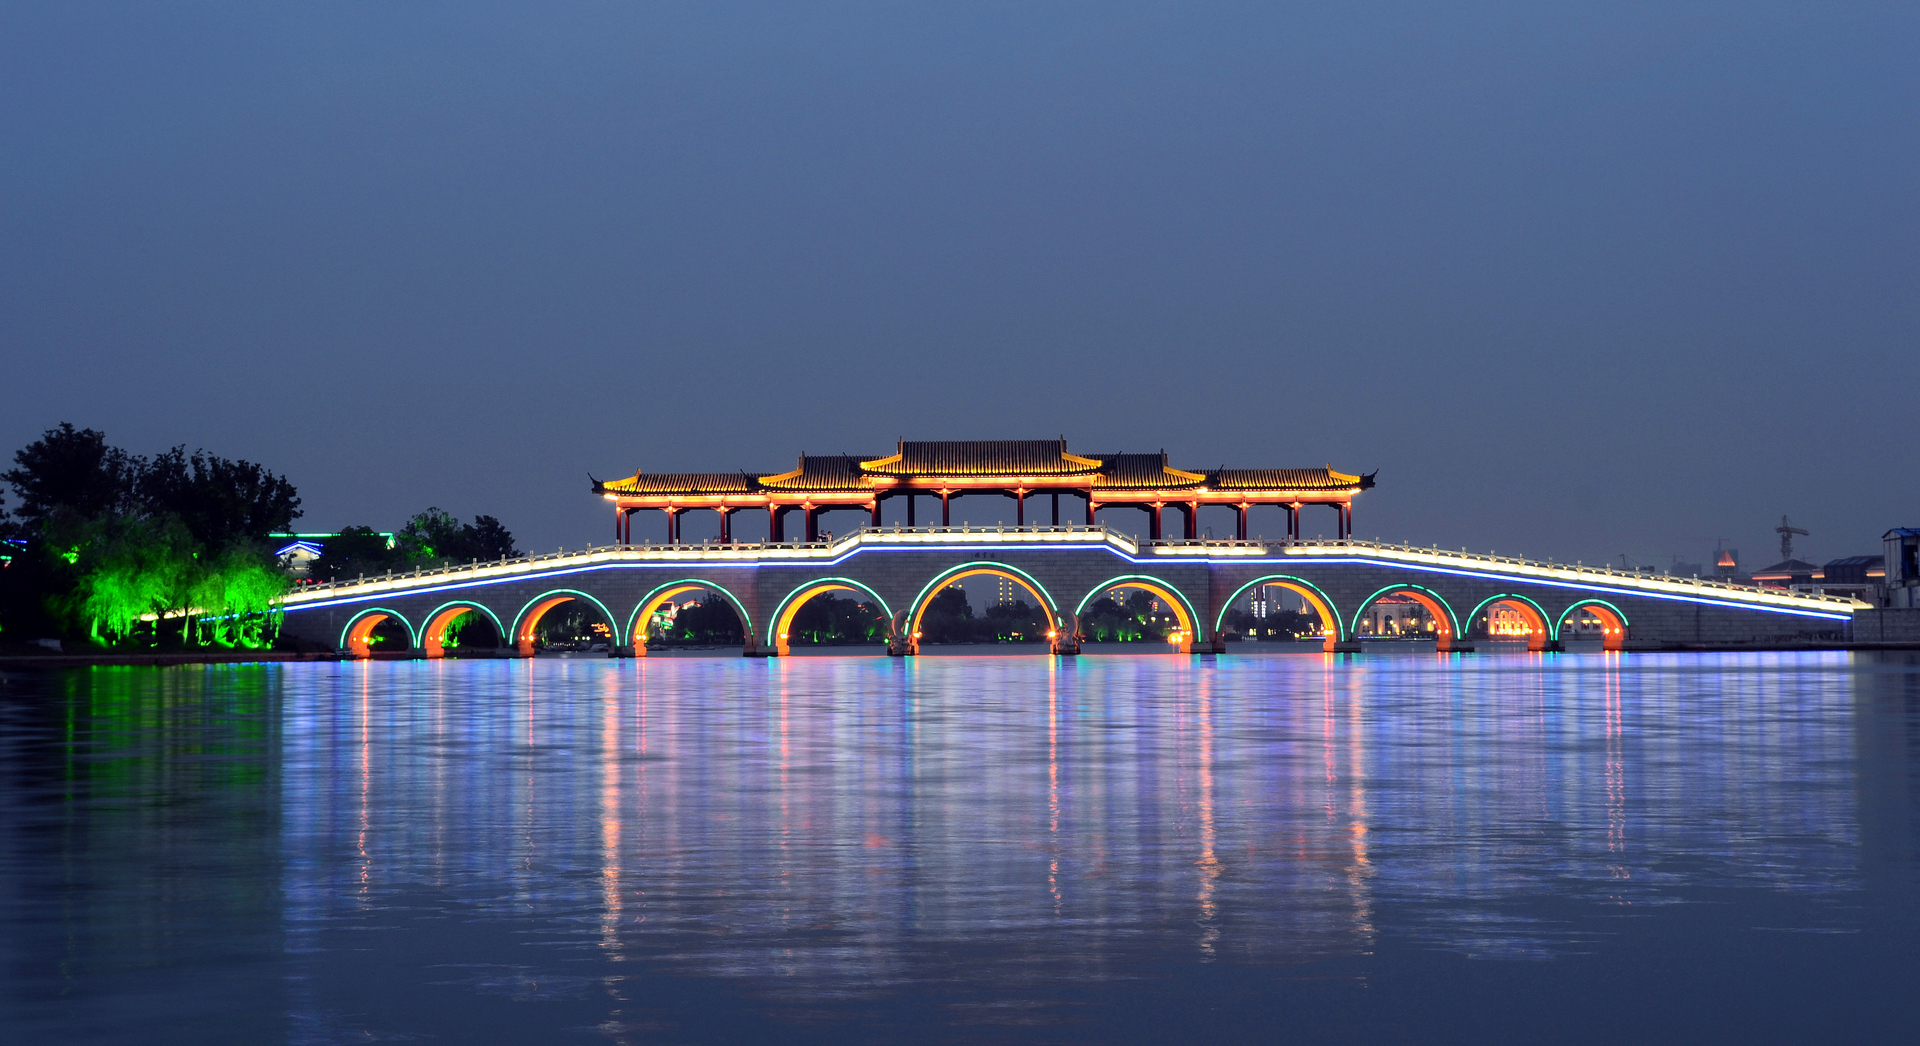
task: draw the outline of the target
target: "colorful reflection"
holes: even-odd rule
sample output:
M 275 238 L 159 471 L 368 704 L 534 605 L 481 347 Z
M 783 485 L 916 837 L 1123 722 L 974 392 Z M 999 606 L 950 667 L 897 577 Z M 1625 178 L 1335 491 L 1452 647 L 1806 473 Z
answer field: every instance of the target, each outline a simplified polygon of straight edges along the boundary
M 294 870 L 287 896 L 326 910 L 387 889 L 447 890 L 474 912 L 540 916 L 585 931 L 609 958 L 657 960 L 709 974 L 774 978 L 783 991 L 869 992 L 916 977 L 916 955 L 941 942 L 1044 956 L 1051 978 L 1095 978 L 1141 948 L 1267 962 L 1367 953 L 1384 903 L 1413 915 L 1398 931 L 1471 955 L 1542 956 L 1573 945 L 1553 926 L 1502 917 L 1517 897 L 1550 893 L 1620 904 L 1657 901 L 1676 884 L 1669 863 L 1684 854 L 1691 880 L 1833 889 L 1852 879 L 1853 797 L 1839 766 L 1851 751 L 1845 688 L 1809 691 L 1753 654 L 1700 693 L 1672 661 L 1604 655 L 1537 658 L 1335 660 L 1318 655 L 1216 660 L 982 658 L 572 661 L 357 664 L 288 687 L 285 832 Z M 1752 787 L 1796 766 L 1784 787 Z M 292 922 L 324 923 L 322 909 Z
M 1577 967 L 1595 974 L 1564 998 L 1609 1007 L 1623 977 L 1650 993 L 1677 976 L 1717 1021 L 1789 992 L 1768 971 L 1836 972 L 1792 1001 L 1829 1024 L 1897 997 L 1809 955 L 1872 955 L 1876 932 L 1903 950 L 1920 856 L 1920 656 L 1519 654 L 1489 656 L 1005 657 L 428 661 L 77 672 L 0 680 L 0 939 L 13 945 L 5 1027 L 19 1041 L 553 1041 L 688 1040 L 722 1013 L 736 1042 L 790 1037 L 1015 1041 L 1171 1041 L 1221 1012 L 1203 989 L 1261 970 L 1260 1030 L 1291 1014 L 1353 1014 L 1425 1028 L 1466 990 L 1486 993 L 1461 1005 L 1497 1008 L 1512 986 Z M 1726 970 L 1662 967 L 1660 957 L 1700 943 Z M 1417 989 L 1459 967 L 1499 971 Z M 1639 1041 L 1602 1022 L 1592 1041 Z M 1383 1025 L 1372 1041 L 1407 1041 L 1407 1028 Z

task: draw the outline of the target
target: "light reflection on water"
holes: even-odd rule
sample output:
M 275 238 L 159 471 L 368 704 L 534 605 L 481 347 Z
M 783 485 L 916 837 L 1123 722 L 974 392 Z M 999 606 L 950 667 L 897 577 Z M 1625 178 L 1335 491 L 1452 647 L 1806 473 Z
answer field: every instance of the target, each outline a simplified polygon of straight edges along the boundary
M 25 761 L 8 783 L 10 923 L 23 934 L 21 1020 L 98 1022 L 110 1039 L 123 977 L 149 967 L 252 994 L 257 1025 L 290 1042 L 326 1042 L 425 1032 L 474 1041 L 500 1029 L 458 1000 L 557 1008 L 553 1033 L 638 1042 L 665 1028 L 698 1040 L 658 986 L 728 984 L 729 1000 L 796 1034 L 902 997 L 944 1012 L 943 1027 L 1039 1028 L 1070 1039 L 1080 1016 L 1052 1012 L 1067 997 L 1091 1009 L 1145 998 L 1176 1014 L 1187 1002 L 1166 968 L 1301 969 L 1363 987 L 1378 980 L 1381 952 L 1549 962 L 1606 951 L 1619 934 L 1659 935 L 1658 913 L 1705 890 L 1812 899 L 1775 929 L 1853 932 L 1864 928 L 1861 795 L 1863 701 L 1912 693 L 1916 667 L 1833 654 L 1591 655 L 1556 656 L 803 658 L 426 662 L 78 673 L 44 680 L 50 712 L 8 719 L 7 754 Z M 1911 881 L 1911 768 L 1897 745 L 1883 846 L 1901 884 Z M 189 988 L 163 1009 L 188 1028 L 224 1005 Z M 67 967 L 48 981 L 33 955 L 58 938 Z M 61 1002 L 99 996 L 100 1012 Z

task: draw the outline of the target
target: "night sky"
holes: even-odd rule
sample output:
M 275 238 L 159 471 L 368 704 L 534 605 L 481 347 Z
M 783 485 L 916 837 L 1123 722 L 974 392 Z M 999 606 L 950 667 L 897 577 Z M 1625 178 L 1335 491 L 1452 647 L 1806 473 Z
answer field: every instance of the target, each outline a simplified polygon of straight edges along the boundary
M 304 494 L 303 531 L 363 523 L 389 530 L 425 506 L 496 515 L 533 549 L 608 540 L 611 512 L 587 491 L 587 473 L 791 468 L 796 453 L 889 453 L 896 439 L 1054 438 L 1081 452 L 1169 450 L 1176 465 L 1381 470 L 1355 507 L 1358 534 L 1570 559 L 1703 562 L 1723 537 L 1754 567 L 1774 560 L 1781 513 L 1813 532 L 1795 550 L 1810 560 L 1875 551 L 1887 526 L 1920 524 L 1914 393 L 1920 386 L 1920 4 L 1663 3 L 534 4 L 99 5 L 0 3 L 0 451 L 67 419 L 142 453 L 181 443 L 284 470 Z M 1010 501 L 956 501 L 976 523 L 1012 518 Z M 1332 533 L 1332 512 L 1308 512 L 1306 531 Z

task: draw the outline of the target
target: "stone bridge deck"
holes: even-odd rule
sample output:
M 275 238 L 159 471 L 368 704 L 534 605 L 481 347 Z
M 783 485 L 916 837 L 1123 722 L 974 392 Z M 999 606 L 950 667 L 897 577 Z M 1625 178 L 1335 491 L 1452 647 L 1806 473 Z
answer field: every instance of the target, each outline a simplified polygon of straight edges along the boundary
M 389 618 L 404 626 L 416 655 L 439 656 L 445 625 L 466 612 L 485 614 L 521 654 L 532 654 L 535 627 L 544 613 L 572 599 L 587 602 L 607 619 L 616 654 L 645 654 L 646 622 L 663 601 L 700 589 L 728 598 L 746 626 L 745 654 L 784 654 L 786 626 L 802 602 L 824 592 L 848 591 L 881 607 L 891 624 L 890 652 L 916 654 L 919 615 L 932 595 L 958 578 L 985 573 L 1011 578 L 1051 615 L 1057 653 L 1077 651 L 1078 617 L 1090 602 L 1118 584 L 1144 587 L 1169 604 L 1181 623 L 1175 645 L 1193 652 L 1219 651 L 1226 611 L 1256 585 L 1278 585 L 1296 593 L 1322 616 L 1328 649 L 1353 649 L 1362 612 L 1380 595 L 1397 594 L 1423 604 L 1435 622 L 1440 649 L 1470 650 L 1466 639 L 1483 609 L 1501 605 L 1527 620 L 1533 649 L 1556 649 L 1562 622 L 1576 610 L 1597 616 L 1606 626 L 1605 645 L 1617 649 L 1684 644 L 1785 644 L 1844 638 L 1858 602 L 1840 597 L 1804 596 L 1748 586 L 1405 545 L 1348 540 L 1277 543 L 1229 540 L 1144 541 L 1101 527 L 862 528 L 826 542 L 609 546 L 303 587 L 285 599 L 285 633 L 364 654 L 372 628 Z

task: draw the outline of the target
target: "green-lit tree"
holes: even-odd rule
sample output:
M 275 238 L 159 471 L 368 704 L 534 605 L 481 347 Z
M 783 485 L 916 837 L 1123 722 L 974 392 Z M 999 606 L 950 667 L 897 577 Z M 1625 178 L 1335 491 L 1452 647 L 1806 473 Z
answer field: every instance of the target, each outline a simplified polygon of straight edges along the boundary
M 159 641 L 164 625 L 179 624 L 179 641 L 253 646 L 265 642 L 278 625 L 275 602 L 289 584 L 263 544 L 269 533 L 288 527 L 299 514 L 299 497 L 289 481 L 259 466 L 177 448 L 150 460 L 110 446 L 102 433 L 64 423 L 14 454 L 14 467 L 1 475 L 13 488 L 22 503 L 12 530 L 28 543 L 18 565 L 0 575 L 0 612 L 15 624 L 30 621 L 59 632 L 80 632 L 96 642 Z
M 431 507 L 410 518 L 395 538 L 395 548 L 405 561 L 416 563 L 439 563 L 495 560 L 521 555 L 510 532 L 494 516 L 476 516 L 473 523 L 463 525 L 452 515 L 436 507 Z

